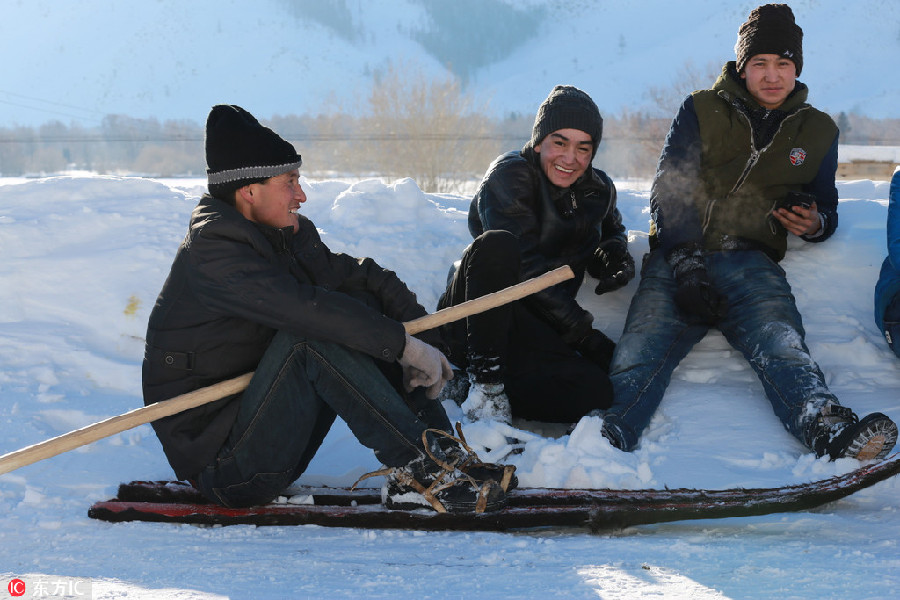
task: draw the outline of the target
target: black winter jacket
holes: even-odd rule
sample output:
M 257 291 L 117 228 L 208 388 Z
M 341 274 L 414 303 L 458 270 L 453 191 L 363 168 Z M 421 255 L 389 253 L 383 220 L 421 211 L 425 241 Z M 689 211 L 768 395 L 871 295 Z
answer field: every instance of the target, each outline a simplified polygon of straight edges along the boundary
M 338 342 L 384 361 L 394 362 L 405 348 L 404 322 L 427 314 L 412 292 L 394 274 L 367 258 L 359 259 L 330 251 L 322 242 L 312 222 L 301 216 L 299 231 L 269 227 L 248 221 L 233 206 L 206 195 L 193 211 L 188 233 L 178 252 L 149 320 L 143 367 L 144 404 L 156 403 L 254 370 L 277 330 L 284 330 L 308 338 Z M 214 459 L 235 420 L 240 394 L 162 419 L 153 424 L 168 459 L 178 478 L 191 478 Z
M 500 156 L 491 164 L 471 203 L 468 221 L 471 236 L 476 237 L 487 230 L 506 230 L 518 237 L 522 259 L 522 278 L 527 279 L 568 264 L 576 274 L 574 279 L 551 287 L 526 298 L 525 304 L 553 326 L 567 343 L 575 344 L 591 330 L 593 316 L 576 302 L 575 297 L 583 280 L 586 264 L 601 243 L 627 243 L 625 228 L 616 205 L 616 189 L 610 178 L 602 170 L 591 168 L 570 188 L 562 189 L 553 185 L 542 172 L 538 154 L 527 146 L 522 152 L 515 151 Z

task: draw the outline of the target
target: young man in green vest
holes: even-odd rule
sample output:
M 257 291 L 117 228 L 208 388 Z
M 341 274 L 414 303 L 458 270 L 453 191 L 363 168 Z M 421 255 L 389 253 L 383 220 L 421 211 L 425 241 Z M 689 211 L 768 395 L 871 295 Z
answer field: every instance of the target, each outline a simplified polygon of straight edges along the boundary
M 838 225 L 836 179 L 838 129 L 830 117 L 807 104 L 808 87 L 797 80 L 802 68 L 802 33 L 789 6 L 781 4 L 755 8 L 739 30 L 735 60 L 727 63 L 712 89 L 695 92 L 683 102 L 666 139 L 651 192 L 651 249 L 610 369 L 615 401 L 604 419 L 603 434 L 616 448 L 632 451 L 662 399 L 674 368 L 711 327 L 718 328 L 734 348 L 739 349 L 755 370 L 776 413 L 788 431 L 819 456 L 871 459 L 885 457 L 897 440 L 897 426 L 880 412 L 860 419 L 828 390 L 823 374 L 809 354 L 800 315 L 783 270 L 777 264 L 785 255 L 788 234 L 815 244 L 830 237 Z

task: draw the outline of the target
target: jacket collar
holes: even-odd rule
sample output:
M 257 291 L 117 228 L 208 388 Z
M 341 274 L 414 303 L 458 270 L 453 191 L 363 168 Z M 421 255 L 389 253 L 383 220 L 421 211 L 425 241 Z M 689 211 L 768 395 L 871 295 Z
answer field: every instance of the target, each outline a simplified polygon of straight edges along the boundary
M 736 61 L 729 61 L 724 66 L 712 89 L 729 101 L 740 100 L 748 111 L 763 109 L 747 89 L 745 82 L 736 71 Z M 806 107 L 809 90 L 805 84 L 797 80 L 794 89 L 788 96 L 783 104 L 777 109 L 789 114 L 800 108 Z
M 277 252 L 286 252 L 290 247 L 294 233 L 292 226 L 287 226 L 282 228 L 278 228 L 253 222 L 251 222 L 264 236 L 271 244 Z
M 202 198 L 194 212 L 194 220 L 199 221 L 216 214 L 229 221 L 237 223 L 244 223 L 258 230 L 277 252 L 288 251 L 294 235 L 293 227 L 289 226 L 278 228 L 251 221 L 238 212 L 234 206 L 216 197 L 206 194 Z

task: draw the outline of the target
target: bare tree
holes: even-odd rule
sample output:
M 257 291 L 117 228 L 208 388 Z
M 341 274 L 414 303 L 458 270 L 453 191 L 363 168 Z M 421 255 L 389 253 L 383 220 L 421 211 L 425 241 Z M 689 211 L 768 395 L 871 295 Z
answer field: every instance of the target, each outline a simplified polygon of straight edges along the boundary
M 677 72 L 671 84 L 667 87 L 652 87 L 648 90 L 647 95 L 651 102 L 651 116 L 672 118 L 683 100 L 694 91 L 711 88 L 721 71 L 721 66 L 714 63 L 709 63 L 703 68 L 698 68 L 691 61 L 687 61 Z
M 649 100 L 649 107 L 645 110 L 624 109 L 619 115 L 607 115 L 603 142 L 595 162 L 618 176 L 633 177 L 653 177 L 657 161 L 672 119 L 685 98 L 695 90 L 710 88 L 718 75 L 719 67 L 711 63 L 703 70 L 688 61 L 675 75 L 672 83 L 667 87 L 650 87 L 646 94 Z
M 376 169 L 387 177 L 413 177 L 423 191 L 453 192 L 459 189 L 460 181 L 480 175 L 499 150 L 499 142 L 487 113 L 487 106 L 477 106 L 470 95 L 463 92 L 458 80 L 449 76 L 444 79 L 428 79 L 420 67 L 403 64 L 392 65 L 377 78 L 369 100 L 370 116 L 363 121 L 367 138 L 374 143 L 372 150 Z

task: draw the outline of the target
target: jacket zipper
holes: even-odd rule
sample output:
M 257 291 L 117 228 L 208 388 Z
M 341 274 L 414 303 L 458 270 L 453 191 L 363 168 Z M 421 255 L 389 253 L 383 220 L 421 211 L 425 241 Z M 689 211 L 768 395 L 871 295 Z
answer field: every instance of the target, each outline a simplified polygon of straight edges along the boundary
M 795 116 L 808 108 L 808 106 L 802 106 L 785 117 L 779 124 L 778 128 L 768 144 L 763 148 L 759 150 L 755 149 L 754 132 L 753 127 L 749 117 L 743 110 L 737 109 L 738 114 L 747 122 L 750 132 L 751 154 L 741 174 L 730 191 L 726 194 L 726 198 L 730 197 L 740 189 L 763 153 L 772 145 L 783 127 L 784 123 Z M 706 206 L 702 227 L 703 233 L 705 233 L 711 221 L 712 213 L 716 200 L 712 199 Z

